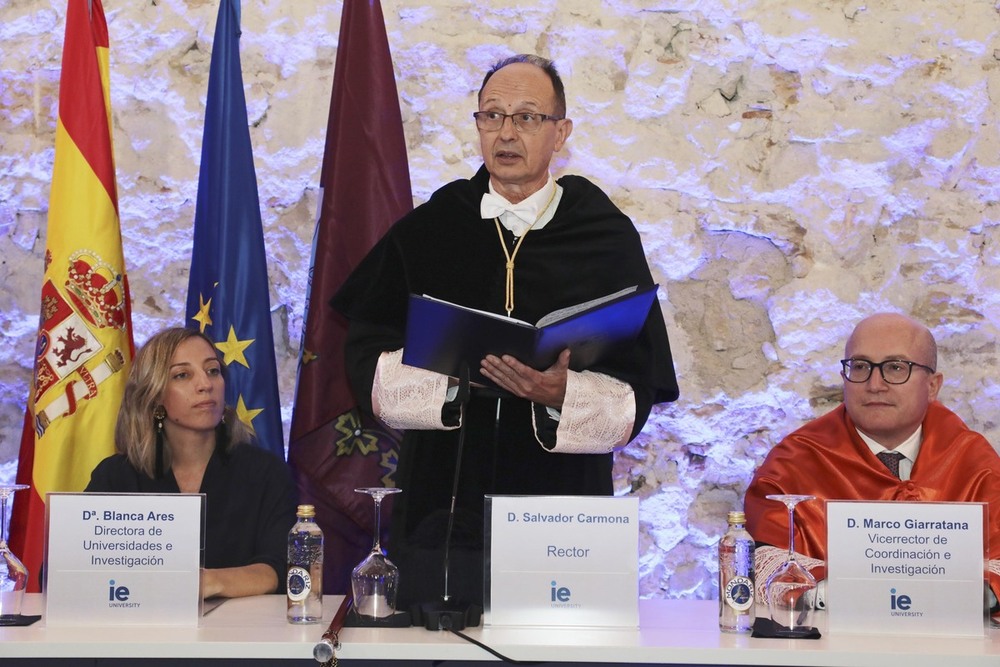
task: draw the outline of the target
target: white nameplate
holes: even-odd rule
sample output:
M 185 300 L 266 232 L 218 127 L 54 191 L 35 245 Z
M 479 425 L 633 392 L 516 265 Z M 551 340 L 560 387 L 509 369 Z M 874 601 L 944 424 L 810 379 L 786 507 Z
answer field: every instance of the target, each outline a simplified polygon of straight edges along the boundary
M 543 496 L 486 496 L 486 570 L 485 623 L 489 625 L 522 625 L 638 627 L 638 498 Z
M 984 534 L 988 508 L 985 503 L 967 503 L 827 501 L 828 545 L 828 588 L 829 628 L 831 632 L 878 634 L 963 636 L 984 636 L 984 560 L 986 552 Z
M 203 494 L 145 494 L 49 493 L 46 504 L 46 621 L 48 625 L 155 625 L 198 626 L 200 599 L 199 584 L 202 555 Z

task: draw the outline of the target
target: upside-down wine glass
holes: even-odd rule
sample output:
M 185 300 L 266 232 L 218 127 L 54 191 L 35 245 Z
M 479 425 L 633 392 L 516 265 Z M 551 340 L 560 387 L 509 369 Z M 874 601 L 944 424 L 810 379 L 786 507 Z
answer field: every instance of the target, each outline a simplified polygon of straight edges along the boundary
M 7 546 L 7 500 L 14 492 L 28 488 L 27 484 L 11 484 L 9 485 L 0 485 L 0 621 L 9 620 L 20 615 L 24 595 L 28 579 L 28 570 Z
M 795 558 L 794 531 L 794 509 L 799 502 L 815 499 L 815 496 L 774 494 L 765 496 L 769 499 L 782 502 L 788 509 L 789 543 L 787 560 L 769 578 L 766 585 L 766 594 L 771 620 L 793 632 L 811 629 L 817 583 L 814 577 Z
M 356 492 L 368 494 L 374 500 L 374 537 L 372 549 L 368 555 L 353 571 L 351 576 L 352 590 L 355 610 L 359 616 L 372 620 L 390 617 L 395 613 L 399 576 L 398 568 L 388 559 L 380 544 L 381 524 L 381 504 L 384 497 L 402 491 L 398 488 L 368 487 L 355 489 Z

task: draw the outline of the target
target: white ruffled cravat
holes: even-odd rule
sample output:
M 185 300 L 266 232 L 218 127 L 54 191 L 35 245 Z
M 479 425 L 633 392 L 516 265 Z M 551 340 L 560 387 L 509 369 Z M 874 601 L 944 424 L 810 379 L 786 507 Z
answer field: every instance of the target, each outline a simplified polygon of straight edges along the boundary
M 501 215 L 506 212 L 512 213 L 520 218 L 529 224 L 534 221 L 537 216 L 537 205 L 532 205 L 526 200 L 516 204 L 511 203 L 501 196 L 487 191 L 483 196 L 481 203 L 481 214 L 484 219 L 490 219 Z
M 528 200 L 513 205 L 502 196 L 488 192 L 483 195 L 481 203 L 481 215 L 483 219 L 499 218 L 503 217 L 502 223 L 518 237 L 523 235 L 525 231 L 536 219 L 538 206 Z
M 539 220 L 553 200 L 553 192 L 557 187 L 550 174 L 549 180 L 542 189 L 517 204 L 513 204 L 494 191 L 491 184 L 490 191 L 484 194 L 481 201 L 481 218 L 486 219 L 499 219 L 502 224 L 517 237 L 523 236 L 526 231 L 534 225 L 539 228 L 543 226 L 545 221 Z

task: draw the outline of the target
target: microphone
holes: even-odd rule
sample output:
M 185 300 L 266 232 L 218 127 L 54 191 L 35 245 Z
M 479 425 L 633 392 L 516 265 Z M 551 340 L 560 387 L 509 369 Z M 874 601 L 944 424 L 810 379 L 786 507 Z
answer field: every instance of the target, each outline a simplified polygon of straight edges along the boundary
M 456 504 L 459 486 L 466 428 L 466 408 L 470 395 L 469 369 L 467 363 L 462 363 L 459 372 L 458 392 L 455 400 L 459 406 L 460 423 L 452 491 L 444 543 L 443 568 L 444 581 L 442 598 L 438 601 L 418 604 L 416 609 L 415 624 L 419 625 L 422 619 L 425 628 L 429 630 L 462 630 L 471 625 L 478 625 L 481 611 L 479 606 L 452 598 L 449 588 L 451 538 L 454 525 Z

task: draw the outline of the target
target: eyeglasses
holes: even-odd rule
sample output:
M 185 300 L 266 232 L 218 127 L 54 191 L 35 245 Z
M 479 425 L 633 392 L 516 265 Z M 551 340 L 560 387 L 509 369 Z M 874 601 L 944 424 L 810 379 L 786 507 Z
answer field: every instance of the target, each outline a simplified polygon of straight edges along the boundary
M 889 384 L 904 384 L 909 380 L 914 366 L 925 370 L 932 374 L 936 372 L 933 368 L 915 362 L 903 360 L 888 360 L 877 363 L 860 359 L 845 359 L 841 361 L 844 377 L 848 382 L 857 383 L 863 383 L 869 380 L 874 368 L 878 368 L 884 381 Z
M 472 114 L 480 131 L 497 131 L 501 129 L 506 118 L 510 118 L 515 129 L 519 132 L 530 134 L 537 133 L 545 121 L 559 121 L 565 118 L 545 114 L 530 112 L 520 112 L 512 114 L 506 114 L 495 111 L 479 111 Z

